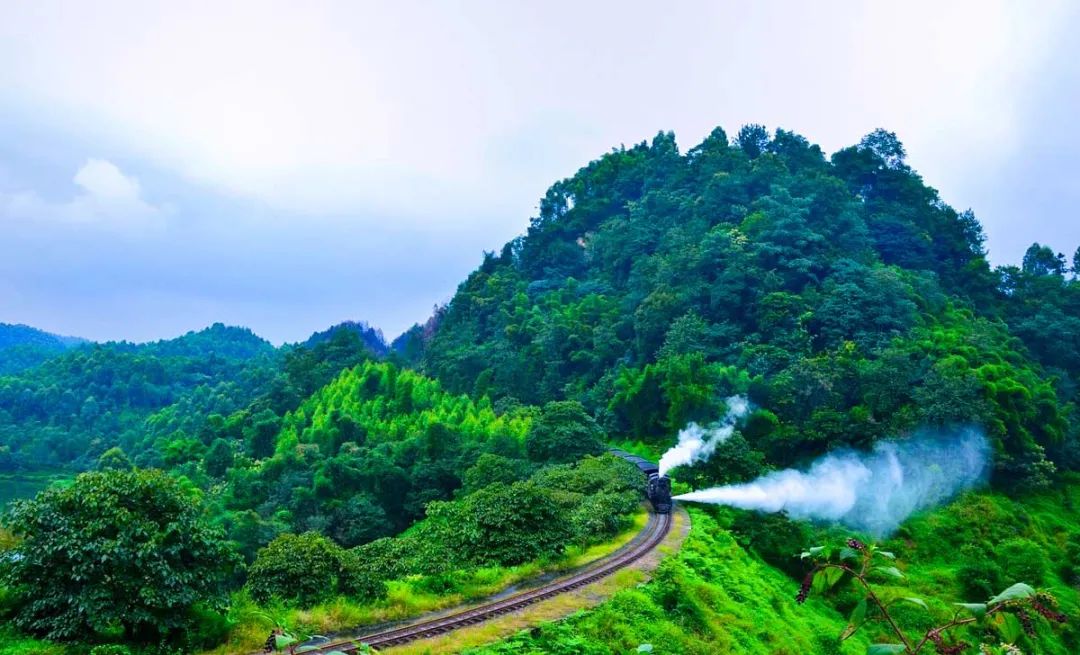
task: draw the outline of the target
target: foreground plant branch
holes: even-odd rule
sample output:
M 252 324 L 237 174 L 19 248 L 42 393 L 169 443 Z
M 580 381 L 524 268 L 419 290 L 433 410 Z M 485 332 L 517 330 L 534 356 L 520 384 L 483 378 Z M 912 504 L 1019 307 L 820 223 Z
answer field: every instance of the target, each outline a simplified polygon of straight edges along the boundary
M 905 576 L 894 564 L 895 554 L 851 538 L 839 549 L 822 546 L 811 548 L 801 554 L 801 558 L 811 560 L 814 564 L 805 577 L 796 596 L 796 603 L 803 604 L 812 592 L 823 593 L 833 588 L 843 580 L 850 580 L 863 597 L 851 612 L 846 627 L 839 637 L 841 641 L 848 639 L 870 622 L 877 620 L 883 623 L 899 643 L 879 643 L 868 646 L 867 655 L 918 654 L 932 644 L 937 655 L 958 655 L 969 650 L 973 645 L 960 640 L 947 644 L 946 633 L 962 626 L 979 623 L 995 629 L 1004 641 L 997 647 L 982 644 L 981 653 L 1019 653 L 1013 644 L 1024 635 L 1035 638 L 1034 620 L 1031 612 L 1051 622 L 1064 623 L 1068 618 L 1056 610 L 1057 602 L 1049 593 L 1038 591 L 1024 583 L 1016 583 L 984 603 L 953 603 L 958 608 L 950 621 L 928 630 L 920 636 L 912 637 L 902 629 L 889 609 L 898 603 L 906 602 L 929 610 L 926 601 L 917 597 L 894 595 L 874 580 L 903 580 Z M 880 616 L 867 615 L 872 606 Z

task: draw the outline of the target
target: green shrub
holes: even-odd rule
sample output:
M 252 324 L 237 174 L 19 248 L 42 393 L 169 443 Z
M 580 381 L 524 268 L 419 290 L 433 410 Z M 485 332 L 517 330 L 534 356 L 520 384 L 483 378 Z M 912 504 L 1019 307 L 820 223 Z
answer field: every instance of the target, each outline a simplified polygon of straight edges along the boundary
M 1035 586 L 1039 586 L 1045 582 L 1047 567 L 1047 558 L 1043 549 L 1037 544 L 1025 538 L 1012 538 L 1000 544 L 995 550 L 996 558 L 1006 579 L 1003 581 L 1010 584 L 1019 581 L 1023 581 Z
M 957 577 L 965 598 L 978 599 L 988 598 L 999 591 L 1002 585 L 1003 574 L 1000 566 L 983 548 L 973 545 L 965 545 L 960 548 L 958 552 L 960 564 L 957 568 Z
M 276 538 L 266 547 L 260 550 L 248 573 L 247 587 L 253 599 L 263 604 L 274 598 L 295 602 L 302 606 L 310 606 L 335 595 L 339 587 L 339 579 L 343 576 L 342 549 L 327 538 L 313 531 L 300 535 L 284 534 Z
M 115 644 L 109 644 L 107 645 L 99 645 L 94 647 L 90 650 L 88 655 L 132 655 L 132 651 L 126 646 Z

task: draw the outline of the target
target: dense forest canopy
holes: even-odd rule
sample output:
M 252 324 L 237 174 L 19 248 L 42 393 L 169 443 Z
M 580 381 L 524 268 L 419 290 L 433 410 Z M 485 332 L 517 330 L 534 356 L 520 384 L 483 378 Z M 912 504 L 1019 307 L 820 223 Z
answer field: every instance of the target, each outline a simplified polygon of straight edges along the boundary
M 717 419 L 724 396 L 746 390 L 759 409 L 750 422 L 742 470 L 757 468 L 755 451 L 769 464 L 786 465 L 840 445 L 863 447 L 881 437 L 902 435 L 918 427 L 976 425 L 986 430 L 997 447 L 995 481 L 1004 485 L 1045 486 L 1056 469 L 1077 467 L 1077 425 L 1072 419 L 1080 377 L 1080 289 L 1075 266 L 1046 246 L 1033 245 L 1021 267 L 990 268 L 981 227 L 971 211 L 956 212 L 906 164 L 904 147 L 894 135 L 881 129 L 826 159 L 820 148 L 791 132 L 748 125 L 732 140 L 720 129 L 682 155 L 671 133 L 607 154 L 549 189 L 526 235 L 491 253 L 425 327 L 415 327 L 395 342 L 395 348 L 452 389 L 488 395 L 503 403 L 575 399 L 595 414 L 610 435 L 663 443 L 689 421 Z

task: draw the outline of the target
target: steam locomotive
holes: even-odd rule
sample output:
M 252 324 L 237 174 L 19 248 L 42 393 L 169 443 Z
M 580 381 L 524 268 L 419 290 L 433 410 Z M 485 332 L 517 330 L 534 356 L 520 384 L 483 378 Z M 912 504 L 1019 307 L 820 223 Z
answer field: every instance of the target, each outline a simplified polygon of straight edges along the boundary
M 635 455 L 616 449 L 611 449 L 609 452 L 634 464 L 647 478 L 647 495 L 656 512 L 662 514 L 670 513 L 672 505 L 671 492 L 671 481 L 667 475 L 660 476 L 658 465 Z

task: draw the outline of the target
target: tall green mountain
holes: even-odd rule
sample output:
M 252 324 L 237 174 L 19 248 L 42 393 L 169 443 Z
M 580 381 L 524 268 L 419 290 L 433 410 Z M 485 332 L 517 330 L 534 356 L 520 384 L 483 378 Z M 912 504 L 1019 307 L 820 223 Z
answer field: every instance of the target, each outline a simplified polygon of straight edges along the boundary
M 751 125 L 732 140 L 719 128 L 702 143 L 681 154 L 671 133 L 659 133 L 651 142 L 612 151 L 549 189 L 526 234 L 489 254 L 424 328 L 418 325 L 396 341 L 394 348 L 451 389 L 489 395 L 501 402 L 537 403 L 561 398 L 581 400 L 614 437 L 665 443 L 687 422 L 717 418 L 725 395 L 744 390 L 759 408 L 745 432 L 749 445 L 742 475 L 758 470 L 757 461 L 784 466 L 841 445 L 862 447 L 877 439 L 928 426 L 977 425 L 985 429 L 997 448 L 994 482 L 1007 486 L 1044 487 L 1057 469 L 1077 467 L 1077 424 L 1073 419 L 1080 376 L 1080 285 L 1060 254 L 1036 243 L 1021 266 L 993 270 L 987 262 L 983 232 L 972 211 L 956 212 L 906 164 L 904 148 L 893 134 L 880 130 L 829 157 L 800 135 Z

